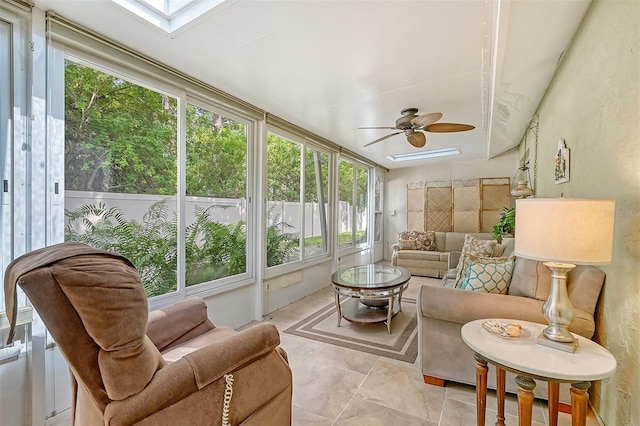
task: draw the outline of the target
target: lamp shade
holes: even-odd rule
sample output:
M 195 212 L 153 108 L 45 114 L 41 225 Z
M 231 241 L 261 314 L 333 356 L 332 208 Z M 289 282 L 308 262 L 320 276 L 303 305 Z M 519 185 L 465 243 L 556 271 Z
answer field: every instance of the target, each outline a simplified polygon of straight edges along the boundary
M 550 199 L 516 199 L 515 230 L 515 255 L 536 260 L 566 263 L 578 265 L 599 265 L 611 263 L 615 212 L 615 201 L 600 199 L 574 199 L 561 197 Z

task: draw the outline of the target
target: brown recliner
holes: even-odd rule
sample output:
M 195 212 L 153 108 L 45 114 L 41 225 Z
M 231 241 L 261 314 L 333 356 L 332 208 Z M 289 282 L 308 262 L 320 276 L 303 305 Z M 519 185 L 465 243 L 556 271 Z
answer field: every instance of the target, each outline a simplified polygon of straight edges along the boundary
M 63 243 L 26 254 L 9 264 L 5 276 L 5 297 L 11 328 L 8 341 L 12 341 L 16 312 L 16 282 L 24 290 L 58 345 L 70 367 L 72 380 L 72 424 L 77 425 L 225 425 L 291 425 L 292 377 L 283 349 L 279 348 L 279 334 L 274 324 L 262 323 L 240 332 L 224 327 L 215 327 L 207 317 L 207 307 L 202 299 L 192 298 L 149 313 L 146 295 L 139 276 L 132 264 L 124 257 L 77 243 Z

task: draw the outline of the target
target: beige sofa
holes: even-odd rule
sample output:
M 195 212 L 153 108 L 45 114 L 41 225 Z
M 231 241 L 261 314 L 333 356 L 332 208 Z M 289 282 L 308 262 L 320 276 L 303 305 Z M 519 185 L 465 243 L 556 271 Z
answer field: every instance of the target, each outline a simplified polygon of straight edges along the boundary
M 457 253 L 458 256 L 464 244 L 465 233 L 461 232 L 435 232 L 435 243 L 437 251 L 402 249 L 400 242 L 392 245 L 392 265 L 405 267 L 414 275 L 438 278 L 444 277 L 450 268 L 450 264 L 457 265 L 457 257 L 455 257 L 455 263 L 450 257 L 450 253 Z M 491 233 L 470 233 L 468 234 L 481 239 L 491 239 Z
M 549 293 L 551 273 L 542 263 L 522 258 L 516 258 L 512 278 L 507 295 L 462 290 L 453 286 L 456 274 L 448 273 L 439 285 L 422 285 L 418 294 L 418 307 L 419 363 L 426 383 L 443 386 L 448 381 L 475 385 L 475 364 L 472 352 L 461 339 L 461 329 L 464 324 L 473 320 L 488 318 L 503 318 L 528 321 L 544 324 L 548 323 L 542 313 L 542 307 Z M 606 275 L 598 269 L 588 266 L 578 266 L 568 274 L 568 293 L 575 310 L 575 318 L 570 326 L 570 331 L 591 339 L 595 330 L 594 312 Z M 570 404 L 569 385 L 560 386 L 560 402 Z M 544 399 L 548 399 L 546 383 L 539 383 L 535 390 L 535 396 Z M 513 393 L 517 391 L 514 376 L 507 373 L 507 391 Z M 488 386 L 495 390 L 496 384 L 494 368 L 490 366 Z

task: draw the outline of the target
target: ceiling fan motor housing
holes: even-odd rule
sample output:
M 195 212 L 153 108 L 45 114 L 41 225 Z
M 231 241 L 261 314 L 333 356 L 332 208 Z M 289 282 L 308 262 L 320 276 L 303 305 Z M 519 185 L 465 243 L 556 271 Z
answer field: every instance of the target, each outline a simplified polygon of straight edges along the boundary
M 411 120 L 417 117 L 418 108 L 408 108 L 401 111 L 402 116 L 395 121 L 396 128 L 404 130 L 409 129 L 413 127 Z

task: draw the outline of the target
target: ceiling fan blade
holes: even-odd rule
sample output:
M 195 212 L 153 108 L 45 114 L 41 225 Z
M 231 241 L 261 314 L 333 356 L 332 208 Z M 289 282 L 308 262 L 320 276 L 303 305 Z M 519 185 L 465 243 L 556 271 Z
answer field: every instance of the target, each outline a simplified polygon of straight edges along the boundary
M 428 126 L 424 129 L 425 131 L 442 133 L 447 132 L 458 132 L 471 130 L 475 128 L 475 126 L 466 124 L 452 123 L 436 123 Z
M 426 137 L 424 133 L 418 132 L 407 137 L 408 142 L 415 147 L 418 148 L 424 147 L 426 143 Z
M 360 127 L 357 129 L 389 129 L 394 130 L 398 128 L 394 127 Z
M 438 113 L 429 113 L 418 116 L 412 119 L 411 122 L 412 125 L 418 128 L 423 128 L 432 124 L 442 118 L 442 113 L 436 112 Z
M 394 133 L 382 137 L 366 144 L 363 146 L 365 147 L 382 141 L 393 136 L 404 132 L 402 131 Z

